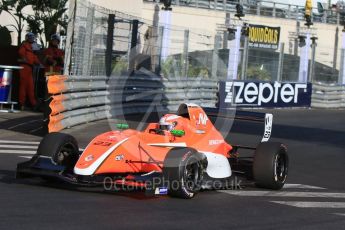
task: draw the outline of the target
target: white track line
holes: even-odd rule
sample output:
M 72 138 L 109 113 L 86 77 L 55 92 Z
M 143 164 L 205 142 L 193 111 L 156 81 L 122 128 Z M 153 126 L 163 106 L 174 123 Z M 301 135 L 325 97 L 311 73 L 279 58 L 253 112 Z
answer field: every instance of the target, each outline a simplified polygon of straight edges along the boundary
M 19 150 L 0 150 L 0 153 L 5 154 L 28 154 L 33 155 L 37 152 L 35 151 L 33 151 Z
M 345 199 L 345 193 L 336 193 L 316 192 L 302 192 L 282 191 L 278 192 L 272 191 L 255 191 L 235 190 L 221 190 L 218 192 L 226 193 L 232 195 L 248 197 L 284 197 L 305 198 L 341 198 Z
M 277 204 L 281 204 L 295 207 L 302 208 L 332 208 L 341 209 L 345 208 L 345 202 L 311 202 L 289 201 L 270 201 Z
M 32 149 L 37 150 L 38 146 L 32 146 L 16 145 L 1 145 L 0 143 L 0 148 L 4 148 L 17 149 Z
M 11 144 L 24 144 L 33 145 L 37 145 L 41 142 L 27 141 L 18 141 L 4 140 L 0 140 L 0 143 Z
M 345 218 L 345 213 L 333 213 L 336 215 L 340 216 L 344 216 Z
M 283 188 L 286 189 L 327 189 L 325 188 L 315 186 L 300 184 L 285 184 Z
M 31 159 L 33 157 L 31 156 L 17 156 L 20 158 Z

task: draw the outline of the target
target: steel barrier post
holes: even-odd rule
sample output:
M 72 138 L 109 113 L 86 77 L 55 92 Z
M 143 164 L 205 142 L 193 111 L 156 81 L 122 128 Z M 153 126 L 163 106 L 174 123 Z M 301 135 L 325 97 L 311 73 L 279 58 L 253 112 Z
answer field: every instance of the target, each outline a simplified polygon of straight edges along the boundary
M 161 26 L 159 28 L 158 34 L 159 32 L 158 39 L 158 65 L 156 71 L 155 71 L 157 75 L 160 75 L 161 71 L 162 57 L 162 52 L 163 40 L 164 32 L 164 28 L 165 27 Z
M 341 50 L 341 62 L 339 74 L 338 79 L 338 84 L 342 85 L 345 84 L 345 50 L 343 47 Z
M 189 61 L 188 57 L 189 47 L 189 31 L 187 28 L 184 32 L 184 43 L 183 56 L 182 63 L 183 67 L 182 72 L 184 76 L 184 77 L 188 77 L 187 74 L 188 76 Z
M 338 79 L 338 84 L 343 85 L 345 84 L 345 27 L 342 32 L 342 41 L 341 58 L 340 69 Z
M 275 17 L 276 17 L 276 4 L 274 1 L 273 5 L 273 9 L 272 16 Z
M 261 6 L 261 2 L 258 2 L 257 5 L 257 15 L 260 16 L 261 12 L 260 14 Z
M 248 36 L 245 36 L 244 42 L 242 62 L 241 76 L 241 80 L 245 80 L 246 78 L 246 74 L 248 65 L 248 61 L 249 45 L 249 41 Z
M 223 49 L 228 49 L 228 33 L 229 35 L 228 31 L 224 31 L 223 34 Z M 226 13 L 225 22 L 225 26 L 228 27 L 230 26 L 231 16 L 229 12 Z
M 105 62 L 106 76 L 108 77 L 111 75 L 112 71 L 112 57 L 113 47 L 114 39 L 113 41 L 114 35 L 115 16 L 115 14 L 109 14 L 108 19 L 108 27 L 107 36 L 106 49 Z
M 338 28 L 337 26 L 335 35 L 334 48 L 333 64 L 333 71 L 335 71 L 337 66 L 338 50 L 339 34 L 339 26 Z
M 168 58 L 171 40 L 170 42 L 171 23 L 172 17 L 172 11 L 169 9 L 163 9 L 160 14 L 160 26 L 163 26 L 164 30 L 162 41 L 161 56 L 162 61 L 164 61 Z
M 297 56 L 298 54 L 298 37 L 296 37 L 294 43 L 294 56 Z M 298 35 L 300 32 L 300 23 L 298 20 L 296 23 L 296 34 Z
M 282 82 L 283 79 L 282 78 L 283 73 L 284 57 L 284 53 L 285 43 L 280 43 L 279 61 L 278 67 L 277 80 L 278 82 Z
M 160 44 L 159 39 L 160 39 L 159 34 L 159 14 L 160 8 L 158 2 L 155 6 L 154 12 L 153 23 L 152 31 L 152 35 L 154 42 L 153 51 L 151 55 L 151 70 L 155 72 L 157 74 L 159 74 L 160 53 L 159 46 L 160 48 Z
M 71 61 L 72 51 L 74 32 L 75 22 L 76 18 L 77 2 L 76 0 L 71 0 L 69 3 L 69 11 L 68 15 L 69 21 L 67 29 L 67 34 L 65 52 L 65 57 L 64 64 L 65 62 L 64 69 L 64 74 L 67 75 L 71 72 Z
M 310 66 L 308 81 L 309 82 L 313 82 L 314 80 L 315 65 L 316 51 L 317 44 L 316 42 L 316 38 L 314 37 L 312 37 L 312 50 Z
M 94 23 L 93 23 L 95 12 L 95 7 L 93 6 L 94 7 L 89 7 L 87 10 L 87 17 L 85 29 L 86 30 L 84 48 L 85 46 L 85 49 L 83 53 L 83 59 L 82 57 L 83 62 L 82 71 L 82 75 L 90 75 L 91 63 L 90 63 L 92 55 L 92 51 L 93 45 L 92 47 L 93 35 L 93 27 Z
M 242 26 L 238 25 L 235 30 L 235 39 L 230 41 L 229 42 L 229 56 L 227 74 L 227 80 L 234 80 L 238 79 L 238 67 L 240 55 L 240 42 L 242 31 Z
M 129 72 L 132 73 L 135 69 L 135 58 L 137 54 L 137 50 L 138 34 L 139 21 L 136 19 L 132 21 L 132 28 L 131 43 L 131 47 L 129 56 Z
M 212 64 L 211 77 L 213 78 L 217 78 L 218 67 L 219 53 L 218 51 L 221 47 L 221 36 L 220 34 L 216 34 L 215 36 L 214 49 L 212 55 Z

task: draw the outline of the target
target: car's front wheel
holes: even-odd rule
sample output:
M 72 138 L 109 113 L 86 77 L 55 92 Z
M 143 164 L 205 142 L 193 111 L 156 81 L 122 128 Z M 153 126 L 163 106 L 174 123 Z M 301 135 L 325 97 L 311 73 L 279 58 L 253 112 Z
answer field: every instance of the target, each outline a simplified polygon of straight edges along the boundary
M 76 140 L 73 136 L 67 134 L 61 133 L 48 133 L 43 139 L 40 143 L 37 152 L 37 156 L 43 156 L 50 157 L 52 162 L 57 165 L 64 166 L 66 171 L 72 171 L 79 157 L 79 151 L 78 144 Z
M 199 153 L 195 150 L 190 148 L 174 148 L 169 151 L 165 159 L 163 171 L 164 179 L 167 184 L 168 192 L 170 196 L 182 198 L 187 199 L 193 198 L 200 190 L 202 183 L 204 171 L 207 164 L 206 158 L 203 154 Z

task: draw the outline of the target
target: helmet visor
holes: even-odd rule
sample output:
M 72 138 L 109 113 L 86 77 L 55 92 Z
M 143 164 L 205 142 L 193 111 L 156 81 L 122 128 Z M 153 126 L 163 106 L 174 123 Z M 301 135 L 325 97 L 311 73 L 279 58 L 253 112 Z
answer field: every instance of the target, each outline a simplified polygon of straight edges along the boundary
M 165 124 L 167 125 L 160 125 L 160 129 L 162 130 L 166 130 L 169 131 L 173 130 L 174 126 L 175 125 L 169 124 Z

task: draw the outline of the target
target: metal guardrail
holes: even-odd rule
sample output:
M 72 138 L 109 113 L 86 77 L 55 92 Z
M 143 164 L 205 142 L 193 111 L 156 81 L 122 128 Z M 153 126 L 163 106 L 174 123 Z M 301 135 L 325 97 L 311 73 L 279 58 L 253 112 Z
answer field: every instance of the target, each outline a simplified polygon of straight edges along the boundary
M 48 128 L 49 132 L 59 131 L 74 126 L 98 120 L 131 114 L 145 113 L 153 109 L 160 112 L 176 111 L 179 105 L 186 102 L 195 103 L 208 107 L 213 107 L 216 105 L 218 88 L 216 80 L 194 79 L 163 79 L 156 77 L 116 77 L 109 79 L 102 76 L 97 77 L 65 76 L 51 76 L 48 80 L 48 92 L 51 96 L 49 121 Z
M 314 83 L 313 86 L 312 103 L 312 107 L 315 108 L 334 108 L 338 109 L 341 108 L 345 108 L 345 86 L 333 85 L 327 85 L 318 83 Z
M 114 77 L 109 80 L 105 77 L 101 76 L 97 77 L 75 76 L 51 76 L 48 80 L 48 91 L 51 96 L 49 121 L 48 128 L 49 132 L 59 131 L 74 126 L 94 121 L 99 120 L 132 114 L 140 114 L 154 111 L 163 112 L 176 111 L 181 103 L 189 102 L 198 104 L 205 107 L 215 107 L 218 100 L 218 84 L 217 80 L 209 80 L 193 78 L 173 79 L 164 79 L 157 77 L 143 77 L 139 76 L 125 77 Z M 345 108 L 345 86 L 329 85 L 313 83 L 312 107 L 317 108 Z

